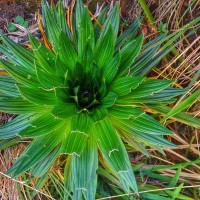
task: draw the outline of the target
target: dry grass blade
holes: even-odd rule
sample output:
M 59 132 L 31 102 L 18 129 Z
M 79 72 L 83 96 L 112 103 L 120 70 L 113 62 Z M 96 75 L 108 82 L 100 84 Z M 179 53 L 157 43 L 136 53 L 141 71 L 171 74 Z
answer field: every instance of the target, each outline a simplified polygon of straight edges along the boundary
M 122 197 L 129 196 L 134 196 L 134 193 L 129 193 L 125 194 L 112 196 L 101 198 L 95 199 L 98 200 L 113 199 L 118 199 Z M 139 194 L 153 192 L 163 191 L 170 190 L 174 190 L 179 187 L 170 187 L 168 188 L 163 188 L 155 189 L 144 191 L 139 192 Z M 200 186 L 200 185 L 193 185 L 191 186 L 183 186 L 183 189 L 192 188 L 199 188 Z
M 44 44 L 48 49 L 52 51 L 52 47 L 47 38 L 46 34 L 42 25 L 40 13 L 38 11 L 38 25 L 42 35 L 43 36 Z

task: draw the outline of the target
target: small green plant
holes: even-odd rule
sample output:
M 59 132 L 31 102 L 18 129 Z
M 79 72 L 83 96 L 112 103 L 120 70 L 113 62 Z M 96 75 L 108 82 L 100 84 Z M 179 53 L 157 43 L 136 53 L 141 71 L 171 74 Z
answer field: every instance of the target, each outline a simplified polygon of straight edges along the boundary
M 187 91 L 172 87 L 173 80 L 157 80 L 144 77 L 170 50 L 169 45 L 179 37 L 176 33 L 166 37 L 166 32 L 143 46 L 143 34 L 137 34 L 140 23 L 139 18 L 122 34 L 118 36 L 119 22 L 119 7 L 117 3 L 107 17 L 105 8 L 97 19 L 102 26 L 91 19 L 87 8 L 83 4 L 81 0 L 77 0 L 75 13 L 74 13 L 72 23 L 67 24 L 64 9 L 60 0 L 57 7 L 48 5 L 43 0 L 42 11 L 42 22 L 49 41 L 45 40 L 45 45 L 29 34 L 32 50 L 27 49 L 15 43 L 1 33 L 1 38 L 4 44 L 0 46 L 0 51 L 7 56 L 8 60 L 1 60 L 1 65 L 11 76 L 0 76 L 0 111 L 19 115 L 15 119 L 0 127 L 0 148 L 4 149 L 29 138 L 33 139 L 28 146 L 7 173 L 15 177 L 29 170 L 34 176 L 39 177 L 47 174 L 53 164 L 58 157 L 65 161 L 64 174 L 64 194 L 66 199 L 70 197 L 77 200 L 82 198 L 89 199 L 95 199 L 97 183 L 97 171 L 100 160 L 102 166 L 118 180 L 123 191 L 127 192 L 132 191 L 138 194 L 137 185 L 124 143 L 148 155 L 145 146 L 150 146 L 163 153 L 161 146 L 176 147 L 161 136 L 174 134 L 144 111 L 147 107 L 154 109 L 153 105 L 166 108 L 168 103 L 173 103 L 176 99 L 175 97 Z M 185 31 L 200 20 L 193 21 L 182 30 Z M 170 39 L 170 42 L 166 43 L 158 53 L 161 43 Z
M 21 16 L 16 16 L 15 20 L 14 18 L 14 23 L 17 24 L 18 24 L 24 27 L 24 28 L 28 28 L 29 24 L 28 26 L 28 21 L 27 20 L 23 20 L 25 19 Z M 7 25 L 8 30 L 11 31 L 16 31 L 18 28 L 11 22 L 10 21 Z

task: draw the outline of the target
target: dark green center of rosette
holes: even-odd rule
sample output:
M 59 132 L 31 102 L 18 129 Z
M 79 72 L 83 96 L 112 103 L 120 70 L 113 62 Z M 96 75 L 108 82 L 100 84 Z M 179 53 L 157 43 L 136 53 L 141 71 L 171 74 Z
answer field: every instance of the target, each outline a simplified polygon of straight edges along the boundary
M 77 109 L 81 111 L 85 111 L 85 110 L 89 111 L 100 106 L 102 98 L 106 95 L 107 91 L 106 84 L 105 86 L 105 82 L 103 79 L 101 71 L 98 66 L 97 67 L 94 63 L 89 70 L 85 70 L 83 66 L 81 64 L 77 63 L 74 67 L 74 71 L 68 73 L 66 80 L 66 82 L 67 88 L 65 92 L 66 96 L 66 101 L 68 102 L 75 103 Z

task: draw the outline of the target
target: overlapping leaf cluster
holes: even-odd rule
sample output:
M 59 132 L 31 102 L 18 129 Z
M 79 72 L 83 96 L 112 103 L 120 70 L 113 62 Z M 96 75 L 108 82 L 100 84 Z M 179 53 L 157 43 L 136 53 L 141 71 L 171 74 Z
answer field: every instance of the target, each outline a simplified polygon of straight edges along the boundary
M 139 18 L 131 25 L 129 29 L 119 36 L 119 7 L 117 3 L 107 17 L 105 8 L 97 19 L 103 27 L 91 19 L 88 8 L 83 5 L 82 1 L 78 0 L 73 18 L 73 27 L 68 27 L 64 9 L 60 0 L 58 7 L 49 6 L 43 0 L 43 24 L 47 37 L 44 44 L 40 42 L 29 33 L 29 40 L 33 49 L 29 50 L 15 43 L 1 33 L 1 38 L 3 42 L 0 46 L 0 51 L 7 56 L 8 60 L 1 60 L 1 65 L 11 76 L 0 76 L 0 110 L 9 113 L 17 114 L 18 116 L 10 122 L 0 127 L 0 148 L 4 148 L 31 137 L 32 141 L 7 173 L 17 176 L 28 170 L 35 176 L 39 177 L 46 173 L 60 154 L 66 154 L 65 181 L 66 194 L 77 200 L 84 196 L 85 199 L 94 199 L 97 185 L 98 153 L 103 166 L 119 180 L 124 191 L 137 191 L 137 186 L 127 154 L 124 143 L 148 155 L 145 146 L 150 146 L 162 152 L 161 146 L 174 147 L 171 143 L 164 139 L 161 135 L 166 134 L 172 134 L 169 130 L 143 111 L 143 107 L 157 104 L 161 105 L 173 102 L 177 96 L 186 91 L 170 87 L 173 82 L 169 80 L 157 80 L 146 78 L 144 75 L 151 70 L 170 49 L 156 53 L 167 34 L 163 34 L 143 46 L 143 34 L 137 34 L 140 22 Z

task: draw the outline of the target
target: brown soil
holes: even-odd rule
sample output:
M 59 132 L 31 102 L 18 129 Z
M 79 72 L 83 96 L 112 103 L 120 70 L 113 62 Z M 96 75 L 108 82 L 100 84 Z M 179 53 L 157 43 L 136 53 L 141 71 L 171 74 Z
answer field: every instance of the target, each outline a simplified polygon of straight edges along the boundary
M 5 4 L 0 4 L 0 30 L 1 32 L 5 32 L 7 31 L 7 27 L 6 26 L 8 22 L 12 22 L 16 16 L 20 16 L 24 17 L 25 13 L 25 9 L 24 6 L 20 5 L 18 5 L 14 3 L 15 4 L 9 4 L 11 5 Z
M 16 16 L 21 16 L 25 18 L 25 19 L 29 19 L 30 17 L 30 13 L 34 14 L 37 9 L 39 8 L 41 0 L 0 0 L 0 31 L 3 32 L 7 32 L 7 23 L 9 22 L 13 22 Z

